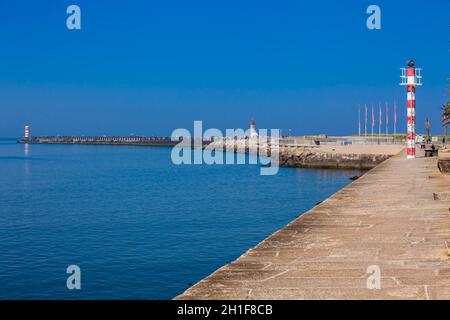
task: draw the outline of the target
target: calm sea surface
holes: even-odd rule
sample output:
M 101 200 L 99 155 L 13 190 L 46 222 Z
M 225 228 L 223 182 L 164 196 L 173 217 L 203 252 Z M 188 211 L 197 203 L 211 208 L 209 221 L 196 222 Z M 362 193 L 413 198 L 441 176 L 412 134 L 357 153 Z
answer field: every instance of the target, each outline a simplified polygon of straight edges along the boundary
M 257 165 L 172 165 L 169 148 L 110 146 L 46 145 L 18 145 L 14 140 L 2 139 L 0 143 L 0 299 L 169 299 L 181 293 L 190 286 L 237 257 L 317 203 L 329 196 L 350 182 L 349 178 L 361 172 L 281 168 L 276 176 L 260 176 Z M 81 268 L 81 290 L 68 290 L 66 268 L 74 263 Z

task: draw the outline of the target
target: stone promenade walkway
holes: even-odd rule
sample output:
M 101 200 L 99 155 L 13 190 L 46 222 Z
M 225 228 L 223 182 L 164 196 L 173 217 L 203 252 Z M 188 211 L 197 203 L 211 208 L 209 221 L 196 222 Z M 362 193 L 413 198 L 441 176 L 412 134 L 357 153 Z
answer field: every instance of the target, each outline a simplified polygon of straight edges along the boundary
M 450 299 L 450 265 L 449 261 L 450 231 L 450 200 L 435 200 L 450 191 L 450 177 L 438 173 L 435 159 L 421 157 L 414 160 L 407 160 L 404 152 L 386 161 L 306 213 L 247 252 L 235 261 L 221 268 L 180 295 L 176 299 Z M 378 266 L 381 273 L 381 289 L 367 289 L 368 276 L 367 268 L 373 265 Z

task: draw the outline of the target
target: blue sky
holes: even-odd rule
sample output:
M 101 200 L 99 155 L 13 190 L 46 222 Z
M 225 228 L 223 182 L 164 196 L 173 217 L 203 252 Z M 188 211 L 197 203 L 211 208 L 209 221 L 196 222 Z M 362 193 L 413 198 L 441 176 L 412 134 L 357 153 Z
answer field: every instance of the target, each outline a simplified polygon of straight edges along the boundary
M 0 136 L 16 137 L 22 134 L 24 123 L 30 124 L 33 135 L 58 134 L 119 134 L 166 135 L 176 128 L 192 128 L 193 120 L 203 120 L 205 128 L 246 128 L 253 115 L 259 128 L 281 128 L 285 134 L 291 128 L 293 134 L 357 134 L 357 104 L 383 102 L 397 100 L 398 110 L 398 132 L 405 131 L 406 88 L 398 86 L 400 69 L 411 56 L 422 69 L 424 86 L 417 89 L 417 130 L 423 132 L 425 117 L 430 117 L 433 132 L 441 132 L 439 121 L 439 106 L 448 100 L 447 80 L 449 76 L 450 2 L 446 0 L 411 1 L 247 1 L 243 0 L 143 1 L 60 0 L 20 1 L 0 2 Z M 66 28 L 66 7 L 71 4 L 79 4 L 82 14 L 82 30 L 70 31 Z M 381 30 L 367 30 L 366 25 L 366 9 L 371 3 L 381 6 Z

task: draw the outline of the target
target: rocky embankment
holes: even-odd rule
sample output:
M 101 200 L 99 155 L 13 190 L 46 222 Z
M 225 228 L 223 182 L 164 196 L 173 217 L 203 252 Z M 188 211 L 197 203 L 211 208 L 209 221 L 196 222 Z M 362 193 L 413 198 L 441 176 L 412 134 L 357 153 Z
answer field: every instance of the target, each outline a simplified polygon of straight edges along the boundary
M 348 153 L 326 152 L 321 151 L 320 148 L 314 148 L 312 149 L 304 147 L 306 148 L 280 148 L 280 166 L 295 167 L 320 168 L 356 169 L 370 169 L 392 156 L 387 154 L 370 154 Z
M 210 144 L 207 148 L 218 148 L 225 151 L 225 150 L 243 153 L 248 153 L 264 155 L 271 155 L 275 162 L 277 152 L 279 156 L 279 165 L 287 167 L 322 168 L 347 169 L 371 169 L 401 150 L 401 147 L 394 148 L 377 145 L 363 146 L 358 145 L 352 146 L 338 146 L 334 147 L 328 146 L 290 146 L 278 145 L 270 142 L 260 145 L 251 142 L 247 139 L 235 139 L 237 140 L 220 141 L 216 141 Z

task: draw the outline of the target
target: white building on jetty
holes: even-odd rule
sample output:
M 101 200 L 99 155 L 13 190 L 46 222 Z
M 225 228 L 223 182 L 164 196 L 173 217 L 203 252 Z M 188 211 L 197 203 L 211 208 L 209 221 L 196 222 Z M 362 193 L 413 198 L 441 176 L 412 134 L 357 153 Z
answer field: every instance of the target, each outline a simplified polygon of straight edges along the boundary
M 258 134 L 255 128 L 255 122 L 253 116 L 250 123 L 249 136 L 249 138 L 257 138 L 258 136 Z

